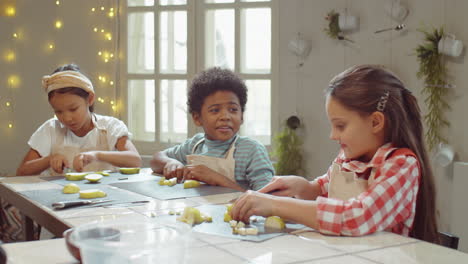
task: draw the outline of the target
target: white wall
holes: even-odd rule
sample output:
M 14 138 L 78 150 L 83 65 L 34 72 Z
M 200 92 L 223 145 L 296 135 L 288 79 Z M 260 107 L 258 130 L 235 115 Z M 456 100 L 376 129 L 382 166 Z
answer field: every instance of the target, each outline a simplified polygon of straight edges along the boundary
M 279 74 L 281 106 L 279 119 L 283 120 L 297 110 L 305 124 L 304 138 L 305 142 L 308 177 L 315 177 L 324 173 L 338 150 L 338 145 L 329 139 L 329 125 L 325 115 L 323 91 L 332 77 L 348 67 L 357 64 L 383 64 L 399 75 L 409 89 L 418 97 L 421 108 L 425 112 L 424 98 L 420 95 L 423 84 L 416 76 L 419 66 L 413 52 L 417 45 L 421 43 L 423 35 L 415 30 L 425 24 L 426 28 L 445 26 L 445 31 L 456 34 L 457 38 L 468 44 L 467 18 L 468 0 L 402 0 L 410 9 L 410 13 L 404 22 L 408 27 L 408 33 L 389 32 L 374 34 L 375 30 L 392 27 L 398 24 L 386 15 L 383 6 L 383 0 L 292 0 L 280 1 L 280 34 L 280 65 Z M 452 108 L 446 115 L 452 126 L 446 130 L 447 137 L 457 153 L 457 160 L 468 161 L 468 138 L 465 134 L 468 128 L 468 119 L 466 113 L 468 101 L 466 85 L 468 81 L 468 69 L 464 50 L 461 58 L 447 60 L 447 67 L 452 78 L 451 83 L 457 86 L 450 93 L 448 100 Z M 349 13 L 360 16 L 360 27 L 358 31 L 347 35 L 357 44 L 351 45 L 330 39 L 322 30 L 328 25 L 325 17 L 329 10 L 342 11 L 346 8 Z M 435 167 L 437 191 L 438 190 L 437 202 L 439 210 L 441 230 L 450 231 L 452 177 L 453 169 Z M 287 51 L 287 42 L 299 32 L 312 43 L 312 50 L 303 67 L 297 68 L 297 59 Z

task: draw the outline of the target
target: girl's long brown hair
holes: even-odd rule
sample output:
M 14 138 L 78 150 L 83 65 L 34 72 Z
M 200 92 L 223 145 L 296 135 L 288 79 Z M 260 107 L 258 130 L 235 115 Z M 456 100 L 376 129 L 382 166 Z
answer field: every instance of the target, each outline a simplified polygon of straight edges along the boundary
M 348 69 L 334 78 L 326 91 L 327 96 L 332 96 L 347 108 L 358 112 L 362 115 L 369 115 L 376 111 L 379 100 L 386 92 L 390 93 L 383 112 L 385 116 L 385 142 L 391 142 L 396 148 L 409 148 L 416 154 L 421 168 L 421 174 L 419 190 L 417 196 L 415 220 L 409 236 L 430 242 L 439 242 L 435 212 L 435 188 L 431 166 L 425 146 L 420 110 L 417 100 L 396 76 L 382 67 L 374 65 L 359 65 Z

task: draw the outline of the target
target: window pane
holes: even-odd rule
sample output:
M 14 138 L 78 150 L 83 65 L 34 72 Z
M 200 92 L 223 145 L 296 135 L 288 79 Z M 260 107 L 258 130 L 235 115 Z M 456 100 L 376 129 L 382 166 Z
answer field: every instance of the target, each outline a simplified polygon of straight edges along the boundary
M 271 12 L 270 8 L 251 8 L 247 9 L 243 9 L 241 13 L 241 23 L 242 27 L 241 36 L 241 71 L 244 73 L 270 73 L 271 67 Z
M 246 110 L 244 114 L 244 122 L 240 129 L 242 134 L 256 139 L 268 146 L 271 142 L 270 138 L 271 134 L 271 87 L 270 80 L 247 80 L 246 84 L 248 88 L 248 101 L 246 106 Z
M 187 69 L 187 11 L 170 11 L 168 12 L 161 12 L 160 19 L 160 34 L 159 38 L 160 44 L 160 73 L 186 73 Z
M 234 64 L 235 44 L 234 40 L 235 36 L 235 30 L 234 9 L 219 9 L 217 10 L 209 10 L 206 12 L 205 37 L 205 66 L 208 67 L 218 66 L 224 68 L 234 69 Z
M 128 68 L 129 73 L 154 73 L 154 13 L 150 12 L 139 13 L 130 13 L 128 16 L 128 50 L 127 54 Z
M 129 6 L 153 6 L 154 4 L 154 0 L 129 0 L 127 1 L 128 5 Z
M 161 122 L 161 141 L 166 142 L 175 142 L 177 143 L 182 142 L 187 139 L 187 95 L 186 97 L 187 89 L 187 80 L 161 80 L 160 96 L 161 100 L 160 118 Z
M 160 5 L 186 5 L 186 0 L 160 0 Z
M 144 141 L 154 141 L 155 129 L 155 80 L 130 80 L 128 83 L 128 106 L 129 112 L 128 125 L 130 130 L 133 135 L 133 139 Z
M 235 1 L 233 0 L 205 0 L 205 3 L 232 3 Z

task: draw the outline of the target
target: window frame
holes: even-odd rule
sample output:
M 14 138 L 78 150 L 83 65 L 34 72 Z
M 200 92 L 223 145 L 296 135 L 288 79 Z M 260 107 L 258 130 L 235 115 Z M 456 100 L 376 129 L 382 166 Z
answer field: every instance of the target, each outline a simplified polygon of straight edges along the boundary
M 271 131 L 271 140 L 279 127 L 278 91 L 279 43 L 278 0 L 272 0 L 268 2 L 243 2 L 237 0 L 233 3 L 207 3 L 203 0 L 187 0 L 187 5 L 174 5 L 162 6 L 158 5 L 158 0 L 155 0 L 154 6 L 127 6 L 127 1 L 120 1 L 120 35 L 122 36 L 118 42 L 120 52 L 118 69 L 120 78 L 116 82 L 119 86 L 117 90 L 119 101 L 119 118 L 129 125 L 129 116 L 128 97 L 129 93 L 128 88 L 129 80 L 155 80 L 155 120 L 156 128 L 154 141 L 143 141 L 132 139 L 141 155 L 149 155 L 172 146 L 178 143 L 160 142 L 160 105 L 157 101 L 159 97 L 161 80 L 187 80 L 187 84 L 199 72 L 205 69 L 205 12 L 209 9 L 222 9 L 229 8 L 234 9 L 235 17 L 235 65 L 234 72 L 245 80 L 270 80 L 271 98 Z M 241 8 L 256 8 L 269 7 L 271 11 L 271 70 L 269 74 L 265 73 L 254 74 L 241 72 L 240 58 L 241 32 Z M 159 42 L 160 12 L 176 10 L 187 10 L 187 70 L 185 74 L 168 74 L 159 72 L 159 51 L 160 47 Z M 128 14 L 139 12 L 154 12 L 154 31 L 155 41 L 154 72 L 147 74 L 138 74 L 128 73 L 127 49 L 128 37 Z M 200 128 L 195 126 L 189 113 L 187 111 L 187 138 L 204 131 Z M 196 32 L 203 32 L 197 35 Z M 267 148 L 272 147 L 267 144 Z

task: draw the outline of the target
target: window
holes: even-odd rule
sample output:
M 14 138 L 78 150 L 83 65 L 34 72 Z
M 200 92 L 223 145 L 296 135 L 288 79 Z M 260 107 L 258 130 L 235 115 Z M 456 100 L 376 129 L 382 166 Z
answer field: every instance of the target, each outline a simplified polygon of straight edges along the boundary
M 201 131 L 195 127 L 187 110 L 186 101 L 187 86 L 195 74 L 207 68 L 215 66 L 231 69 L 244 79 L 249 89 L 248 98 L 241 134 L 255 138 L 267 145 L 270 145 L 272 125 L 272 91 L 275 84 L 272 51 L 277 45 L 272 34 L 274 25 L 274 8 L 276 0 L 129 0 L 124 7 L 125 18 L 123 24 L 124 37 L 122 43 L 123 49 L 126 53 L 126 66 L 122 68 L 123 83 L 122 94 L 126 101 L 125 112 L 129 128 L 133 135 L 133 140 L 143 154 L 148 154 L 175 143 L 179 143 Z

